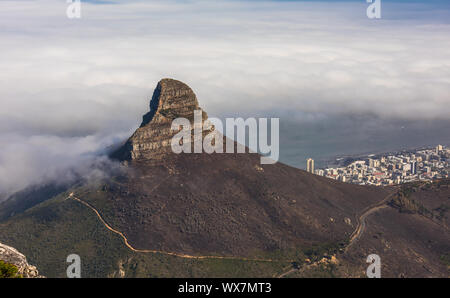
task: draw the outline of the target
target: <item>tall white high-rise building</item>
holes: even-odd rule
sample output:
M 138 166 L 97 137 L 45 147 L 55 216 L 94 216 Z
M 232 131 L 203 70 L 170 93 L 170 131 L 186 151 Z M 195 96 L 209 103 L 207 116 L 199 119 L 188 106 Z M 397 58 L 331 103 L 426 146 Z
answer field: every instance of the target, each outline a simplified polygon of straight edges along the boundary
M 307 161 L 307 172 L 313 173 L 313 174 L 315 173 L 314 168 L 314 160 L 312 158 L 308 158 Z
M 417 163 L 418 162 L 414 161 L 410 163 L 410 170 L 412 175 L 418 174 L 417 173 Z
M 443 146 L 441 145 L 437 145 L 436 148 L 436 154 L 437 154 L 441 153 L 439 152 L 443 150 Z

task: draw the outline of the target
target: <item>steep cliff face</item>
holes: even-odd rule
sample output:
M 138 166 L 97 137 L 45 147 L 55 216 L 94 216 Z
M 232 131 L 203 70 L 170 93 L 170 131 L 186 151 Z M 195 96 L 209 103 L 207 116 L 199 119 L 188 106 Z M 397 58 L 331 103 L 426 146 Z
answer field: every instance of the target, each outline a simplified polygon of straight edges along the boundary
M 113 155 L 120 160 L 129 161 L 120 172 L 85 185 L 78 183 L 63 189 L 42 186 L 17 195 L 0 205 L 0 241 L 21 249 L 49 277 L 66 277 L 66 267 L 62 266 L 68 254 L 78 253 L 83 261 L 82 277 L 276 277 L 294 260 L 302 266 L 312 260 L 326 260 L 317 266 L 315 262 L 294 273 L 300 276 L 362 276 L 367 268 L 367 255 L 377 253 L 382 259 L 384 277 L 420 277 L 431 276 L 448 277 L 448 261 L 449 241 L 445 203 L 449 196 L 448 183 L 403 192 L 413 194 L 409 200 L 418 202 L 438 217 L 432 220 L 419 214 L 401 213 L 388 206 L 378 209 L 397 189 L 354 185 L 326 178 L 281 164 L 261 164 L 260 155 L 247 153 L 177 154 L 171 151 L 172 136 L 178 132 L 170 130 L 173 119 L 182 117 L 193 121 L 195 111 L 200 109 L 195 95 L 189 87 L 176 80 L 164 79 L 158 83 L 150 104 L 150 112 L 145 115 L 141 125 L 125 144 Z M 12 248 L 1 246 L 0 258 L 17 265 L 25 276 L 33 276 L 24 256 Z M 358 230 L 360 238 L 349 247 L 348 242 Z M 271 259 L 271 262 L 254 262 L 250 259 Z M 210 260 L 192 258 L 192 256 L 203 257 L 216 256 Z M 201 112 L 199 119 L 206 120 L 206 113 Z
M 18 274 L 19 274 L 26 278 L 33 278 L 44 277 L 39 275 L 39 273 L 36 267 L 28 264 L 26 257 L 14 248 L 0 243 L 0 260 L 13 265 L 18 268 Z
M 356 221 L 355 212 L 376 201 L 386 192 L 380 189 L 366 188 L 340 183 L 280 164 L 262 165 L 260 154 L 246 153 L 177 154 L 171 151 L 171 139 L 178 131 L 171 130 L 173 120 L 180 117 L 188 119 L 191 123 L 197 118 L 204 124 L 208 115 L 201 110 L 200 117 L 195 114 L 200 108 L 194 92 L 184 83 L 170 79 L 163 79 L 158 83 L 150 103 L 150 112 L 145 115 L 139 128 L 113 156 L 122 161 L 129 161 L 126 174 L 112 181 L 105 182 L 101 192 L 103 197 L 99 202 L 97 190 L 73 192 L 94 206 L 109 206 L 102 213 L 106 220 L 123 233 L 135 247 L 190 254 L 251 256 L 270 253 L 276 250 L 290 251 L 313 244 L 329 242 L 340 243 L 352 232 L 353 227 L 345 222 L 345 217 Z M 204 137 L 210 131 L 202 131 Z M 191 145 L 194 134 L 191 130 Z M 331 225 L 329 218 L 336 221 Z
M 140 126 L 124 145 L 112 154 L 112 157 L 121 160 L 159 160 L 171 151 L 171 139 L 178 132 L 171 129 L 172 121 L 177 118 L 187 118 L 193 125 L 194 117 L 194 110 L 202 110 L 202 124 L 207 118 L 207 114 L 199 106 L 196 96 L 190 87 L 179 81 L 171 79 L 162 79 L 158 84 L 153 94 L 150 104 L 150 111 L 143 116 L 143 120 Z

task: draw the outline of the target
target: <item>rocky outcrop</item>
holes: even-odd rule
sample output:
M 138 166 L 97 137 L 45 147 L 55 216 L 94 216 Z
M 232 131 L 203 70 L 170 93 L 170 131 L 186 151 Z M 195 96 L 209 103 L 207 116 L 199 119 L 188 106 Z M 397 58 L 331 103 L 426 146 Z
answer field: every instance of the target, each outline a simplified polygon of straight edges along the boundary
M 38 271 L 36 267 L 28 264 L 26 257 L 14 248 L 0 243 L 0 260 L 13 265 L 18 268 L 18 274 L 19 274 L 26 278 L 38 278 L 44 276 L 40 276 Z
M 157 85 L 152 97 L 150 104 L 150 111 L 143 116 L 143 120 L 140 126 L 124 145 L 112 154 L 113 158 L 123 161 L 146 160 L 155 160 L 162 159 L 167 153 L 171 152 L 171 142 L 172 138 L 178 131 L 171 130 L 172 121 L 177 118 L 187 118 L 191 123 L 193 129 L 194 113 L 195 110 L 202 110 L 202 124 L 207 118 L 207 114 L 199 106 L 196 96 L 190 87 L 179 81 L 172 79 L 162 79 Z

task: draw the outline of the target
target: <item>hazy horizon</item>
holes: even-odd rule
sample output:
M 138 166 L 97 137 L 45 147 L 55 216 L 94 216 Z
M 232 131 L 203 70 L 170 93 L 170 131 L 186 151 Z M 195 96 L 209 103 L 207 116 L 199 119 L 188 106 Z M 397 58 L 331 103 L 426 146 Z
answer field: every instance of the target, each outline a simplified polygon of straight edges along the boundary
M 280 161 L 303 169 L 306 157 L 313 157 L 319 162 L 337 155 L 387 151 L 450 142 L 450 3 L 443 1 L 383 1 L 381 20 L 371 20 L 366 17 L 366 1 L 82 1 L 82 19 L 67 19 L 65 0 L 43 0 L 38 1 L 0 1 L 1 64 L 4 70 L 0 74 L 0 146 L 0 193 L 8 193 L 48 178 L 60 177 L 61 173 L 81 163 L 89 163 L 93 154 L 114 143 L 127 138 L 140 123 L 142 115 L 147 112 L 153 90 L 160 78 L 171 77 L 187 83 L 196 93 L 201 106 L 213 117 L 280 117 Z

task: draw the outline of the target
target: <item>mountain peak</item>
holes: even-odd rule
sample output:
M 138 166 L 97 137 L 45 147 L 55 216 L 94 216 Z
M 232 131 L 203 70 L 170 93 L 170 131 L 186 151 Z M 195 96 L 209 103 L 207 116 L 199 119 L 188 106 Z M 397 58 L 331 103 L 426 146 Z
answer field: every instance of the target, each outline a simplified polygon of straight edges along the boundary
M 159 81 L 154 91 L 150 104 L 150 111 L 143 116 L 141 127 L 145 126 L 151 122 L 156 114 L 161 114 L 164 118 L 172 120 L 181 117 L 191 119 L 193 116 L 193 111 L 199 109 L 199 105 L 195 94 L 189 86 L 182 82 L 174 79 L 165 78 Z
M 184 83 L 175 79 L 165 78 L 158 82 L 150 102 L 150 111 L 143 116 L 143 120 L 140 126 L 124 145 L 112 154 L 112 157 L 121 160 L 154 160 L 160 159 L 171 152 L 171 138 L 178 132 L 171 130 L 172 121 L 177 118 L 184 118 L 188 119 L 193 123 L 195 110 L 202 110 L 199 105 L 196 95 L 190 87 Z M 202 111 L 202 120 L 204 121 L 208 118 L 206 112 Z

